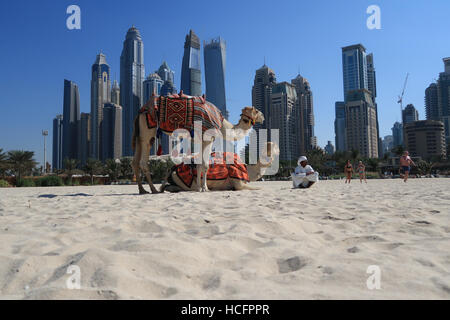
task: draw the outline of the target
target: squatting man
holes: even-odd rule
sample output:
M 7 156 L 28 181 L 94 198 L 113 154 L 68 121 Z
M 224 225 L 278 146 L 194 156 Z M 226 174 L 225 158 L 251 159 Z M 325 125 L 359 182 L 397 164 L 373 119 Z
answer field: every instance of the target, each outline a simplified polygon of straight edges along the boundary
M 319 180 L 319 173 L 314 171 L 314 169 L 308 164 L 308 160 L 305 156 L 301 156 L 298 161 L 298 167 L 296 167 L 295 172 L 291 174 L 294 188 L 308 188 L 312 186 L 316 182 Z

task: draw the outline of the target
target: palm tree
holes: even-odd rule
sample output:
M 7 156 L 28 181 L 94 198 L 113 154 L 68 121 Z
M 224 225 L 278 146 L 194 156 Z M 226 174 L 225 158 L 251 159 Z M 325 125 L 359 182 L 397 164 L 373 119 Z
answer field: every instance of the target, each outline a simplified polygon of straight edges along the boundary
M 127 157 L 124 157 L 120 159 L 120 168 L 121 176 L 125 178 L 126 179 L 130 179 L 133 177 L 132 162 L 131 158 Z
M 80 162 L 76 159 L 73 159 L 68 158 L 64 159 L 64 170 L 68 177 L 68 183 L 71 184 L 72 184 L 72 177 L 79 163 Z
M 97 160 L 98 159 L 89 158 L 86 162 L 84 169 L 84 171 L 90 175 L 91 179 L 91 185 L 95 184 L 94 183 L 94 181 L 93 176 L 100 173 L 102 169 L 102 165 L 101 161 Z
M 0 174 L 4 179 L 7 169 L 8 169 L 8 165 L 7 154 L 2 151 L 4 150 L 0 148 Z
M 16 177 L 16 183 L 18 183 L 21 179 L 24 174 L 30 174 L 37 164 L 37 163 L 33 158 L 35 152 L 29 151 L 18 150 L 8 151 L 8 156 L 7 161 L 11 169 Z
M 405 150 L 405 148 L 401 145 L 399 145 L 391 149 L 391 152 L 400 157 L 401 156 L 402 156 Z
M 109 175 L 110 181 L 116 181 L 120 174 L 120 162 L 116 162 L 116 160 L 112 159 L 107 159 L 105 163 L 105 173 Z

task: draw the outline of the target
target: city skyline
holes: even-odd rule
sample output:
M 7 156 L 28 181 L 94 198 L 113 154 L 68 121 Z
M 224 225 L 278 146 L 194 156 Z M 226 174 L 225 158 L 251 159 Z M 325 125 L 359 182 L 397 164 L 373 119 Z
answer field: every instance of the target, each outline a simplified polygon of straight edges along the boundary
M 370 3 L 360 2 L 346 12 L 336 4 L 329 4 L 325 11 L 318 5 L 304 4 L 312 17 L 324 17 L 316 22 L 302 14 L 298 4 L 291 2 L 293 11 L 311 23 L 307 34 L 301 33 L 310 46 L 308 52 L 299 50 L 282 50 L 293 44 L 286 39 L 299 33 L 290 31 L 276 38 L 284 23 L 263 36 L 252 33 L 260 26 L 255 26 L 244 32 L 246 24 L 250 25 L 256 21 L 252 16 L 247 22 L 239 22 L 232 28 L 225 22 L 231 13 L 231 6 L 223 5 L 223 16 L 217 23 L 184 21 L 155 32 L 142 14 L 117 16 L 118 21 L 108 22 L 107 16 L 119 11 L 111 9 L 110 13 L 94 13 L 94 9 L 102 5 L 79 1 L 83 14 L 82 31 L 70 31 L 61 26 L 62 30 L 55 29 L 52 39 L 64 50 L 59 49 L 57 60 L 50 55 L 44 59 L 37 53 L 25 53 L 27 44 L 22 41 L 25 66 L 31 73 L 39 74 L 40 82 L 36 88 L 31 88 L 28 93 L 39 113 L 31 112 L 34 124 L 27 125 L 28 130 L 39 133 L 41 129 L 51 129 L 51 119 L 61 112 L 62 78 L 70 79 L 80 86 L 80 100 L 81 112 L 89 112 L 89 66 L 92 62 L 92 56 L 101 50 L 108 58 L 111 69 L 111 80 L 119 79 L 118 59 L 124 33 L 133 23 L 139 28 L 146 44 L 153 47 L 145 52 L 145 59 L 153 71 L 166 59 L 176 73 L 175 86 L 179 85 L 182 50 L 180 43 L 189 29 L 194 29 L 201 39 L 209 39 L 219 35 L 227 39 L 227 106 L 230 111 L 230 119 L 233 123 L 243 106 L 251 104 L 250 89 L 253 83 L 254 71 L 262 65 L 265 57 L 267 66 L 275 70 L 279 79 L 292 79 L 299 71 L 314 84 L 316 125 L 315 129 L 319 147 L 323 148 L 328 140 L 334 141 L 334 102 L 342 100 L 341 66 L 339 52 L 341 47 L 355 43 L 362 43 L 375 53 L 377 73 L 377 102 L 380 115 L 380 137 L 390 133 L 393 123 L 400 120 L 400 113 L 395 100 L 401 89 L 406 71 L 411 74 L 405 98 L 405 105 L 411 103 L 418 109 L 420 120 L 425 118 L 424 91 L 442 70 L 442 58 L 449 56 L 450 46 L 441 40 L 438 46 L 433 45 L 442 34 L 438 27 L 444 20 L 439 18 L 448 4 L 396 4 L 380 1 L 383 23 L 382 30 L 368 30 L 365 25 L 365 10 Z M 36 160 L 42 162 L 42 139 L 38 135 L 19 132 L 11 124 L 18 123 L 20 114 L 15 110 L 22 109 L 23 102 L 13 99 L 17 92 L 15 83 L 22 81 L 14 76 L 10 66 L 6 67 L 2 84 L 8 89 L 2 103 L 2 110 L 12 106 L 6 112 L 7 123 L 2 126 L 2 134 L 10 131 L 15 138 L 2 144 L 5 149 L 30 149 L 36 152 Z M 47 25 L 36 16 L 18 29 L 26 41 L 37 35 L 29 29 L 34 24 Z M 43 4 L 42 8 L 36 7 L 37 12 L 47 10 L 45 16 L 50 22 L 53 16 L 58 17 L 65 8 L 63 3 L 51 9 L 49 4 Z M 327 19 L 337 13 L 349 21 L 331 31 L 332 22 Z M 46 59 L 50 59 L 58 71 L 51 71 L 48 75 L 38 71 L 46 67 Z M 99 25 L 102 39 L 91 35 L 93 24 Z M 417 25 L 409 25 L 410 17 L 424 15 Z M 12 17 L 20 15 L 20 5 L 11 5 Z M 255 14 L 267 15 L 270 10 L 257 8 Z M 324 31 L 320 31 L 319 24 L 330 34 L 318 42 Z M 249 12 L 251 6 L 243 3 L 243 12 Z M 199 2 L 198 7 L 211 7 L 205 2 Z M 47 36 L 41 33 L 43 43 L 47 43 Z M 5 41 L 15 43 L 8 34 Z M 244 13 L 237 13 L 238 22 Z M 431 22 L 428 13 L 435 14 Z M 4 56 L 8 60 L 10 53 L 5 52 Z M 430 36 L 430 29 L 437 30 Z M 6 15 L 4 21 L 11 21 Z M 402 26 L 408 26 L 407 33 Z M 125 13 L 130 10 L 121 8 Z

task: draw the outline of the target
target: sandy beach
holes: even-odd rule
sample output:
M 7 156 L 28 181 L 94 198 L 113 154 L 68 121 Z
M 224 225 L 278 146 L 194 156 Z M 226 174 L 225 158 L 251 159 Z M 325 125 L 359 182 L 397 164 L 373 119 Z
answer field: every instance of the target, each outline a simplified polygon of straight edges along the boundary
M 410 179 L 406 185 L 401 179 L 390 180 L 369 180 L 367 186 L 354 179 L 350 186 L 341 181 L 321 181 L 310 189 L 291 189 L 292 182 L 260 182 L 251 184 L 262 189 L 254 191 L 138 195 L 136 186 L 53 187 L 45 188 L 16 188 L 0 189 L 0 299 L 450 299 L 450 179 Z M 369 265 L 379 266 L 381 273 L 381 289 L 368 290 L 366 281 L 370 275 L 366 272 Z M 70 275 L 66 270 L 72 265 L 79 266 L 81 274 L 81 289 L 68 289 L 66 283 Z

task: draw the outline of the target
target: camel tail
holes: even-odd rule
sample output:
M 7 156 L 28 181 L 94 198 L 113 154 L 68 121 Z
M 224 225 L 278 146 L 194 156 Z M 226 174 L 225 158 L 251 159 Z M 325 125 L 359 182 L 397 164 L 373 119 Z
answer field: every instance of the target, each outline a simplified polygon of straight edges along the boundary
M 132 142 L 132 150 L 135 151 L 136 147 L 136 141 L 137 139 L 140 135 L 139 119 L 139 115 L 135 117 L 133 129 L 132 139 L 131 144 Z

